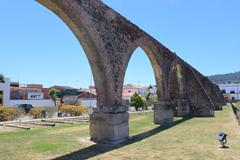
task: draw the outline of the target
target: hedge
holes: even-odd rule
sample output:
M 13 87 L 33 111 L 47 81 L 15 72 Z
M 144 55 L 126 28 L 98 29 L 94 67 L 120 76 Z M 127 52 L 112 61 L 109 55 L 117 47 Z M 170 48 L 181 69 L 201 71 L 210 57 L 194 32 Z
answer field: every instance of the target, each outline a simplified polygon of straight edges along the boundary
M 86 108 L 84 106 L 80 106 L 66 105 L 62 105 L 64 106 L 60 106 L 59 111 L 63 113 L 69 113 L 71 117 L 72 116 L 78 116 L 82 115 L 85 111 L 86 113 Z

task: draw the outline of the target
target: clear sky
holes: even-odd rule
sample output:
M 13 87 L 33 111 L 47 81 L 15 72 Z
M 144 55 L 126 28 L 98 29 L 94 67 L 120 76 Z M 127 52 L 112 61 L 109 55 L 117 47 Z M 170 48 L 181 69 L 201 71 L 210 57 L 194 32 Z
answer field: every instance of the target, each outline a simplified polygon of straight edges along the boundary
M 240 1 L 238 0 L 102 0 L 108 5 L 140 27 L 177 54 L 205 75 L 233 72 L 240 70 Z M 45 85 L 46 87 L 54 85 L 67 85 L 79 88 L 88 86 L 91 82 L 91 70 L 84 52 L 79 43 L 72 33 L 60 19 L 51 12 L 33 0 L 0 0 L 0 72 L 14 81 L 18 81 L 21 83 L 40 83 Z M 131 83 L 143 85 L 154 84 L 155 82 L 153 72 L 149 61 L 142 50 L 138 48 L 133 56 L 129 65 L 126 76 L 125 83 Z

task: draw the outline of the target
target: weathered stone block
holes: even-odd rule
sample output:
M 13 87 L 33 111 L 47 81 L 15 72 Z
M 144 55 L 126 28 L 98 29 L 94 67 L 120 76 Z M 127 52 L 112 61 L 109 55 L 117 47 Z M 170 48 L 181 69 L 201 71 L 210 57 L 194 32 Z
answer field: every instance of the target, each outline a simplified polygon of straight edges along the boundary
M 128 122 L 129 116 L 128 112 L 116 113 L 107 113 L 95 112 L 90 115 L 90 136 L 92 141 L 96 142 L 112 144 L 117 144 L 122 142 L 128 139 L 129 135 L 129 129 Z
M 157 124 L 164 126 L 171 126 L 173 123 L 174 117 L 174 113 L 173 109 L 169 103 L 162 102 L 158 104 L 155 104 L 154 107 L 154 123 Z
M 188 99 L 180 98 L 182 99 L 178 99 L 177 102 L 177 107 L 178 105 L 177 110 L 177 116 L 184 117 L 186 117 L 190 115 L 190 107 Z

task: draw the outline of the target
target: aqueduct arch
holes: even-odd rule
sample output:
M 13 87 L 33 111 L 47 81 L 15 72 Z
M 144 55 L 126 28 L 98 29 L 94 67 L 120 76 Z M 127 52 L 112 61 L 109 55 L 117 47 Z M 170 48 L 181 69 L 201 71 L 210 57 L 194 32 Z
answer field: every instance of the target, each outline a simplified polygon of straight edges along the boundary
M 98 96 L 98 103 L 96 108 L 90 118 L 90 135 L 92 140 L 99 142 L 117 143 L 127 139 L 129 135 L 128 126 L 128 113 L 122 103 L 122 90 L 124 78 L 127 66 L 132 54 L 137 47 L 141 47 L 148 56 L 152 64 L 154 71 L 158 88 L 158 92 L 159 102 L 156 104 L 154 112 L 154 122 L 163 125 L 168 125 L 172 123 L 173 119 L 173 109 L 171 106 L 171 98 L 169 90 L 171 85 L 171 78 L 173 63 L 177 60 L 179 66 L 181 66 L 181 74 L 184 79 L 184 84 L 182 88 L 185 94 L 183 98 L 188 102 L 192 109 L 190 114 L 197 116 L 214 116 L 214 111 L 216 107 L 222 105 L 222 100 L 219 94 L 219 89 L 214 85 L 200 73 L 173 53 L 159 42 L 100 1 L 101 0 L 36 0 L 52 11 L 64 21 L 73 32 L 81 44 L 88 58 L 93 74 Z

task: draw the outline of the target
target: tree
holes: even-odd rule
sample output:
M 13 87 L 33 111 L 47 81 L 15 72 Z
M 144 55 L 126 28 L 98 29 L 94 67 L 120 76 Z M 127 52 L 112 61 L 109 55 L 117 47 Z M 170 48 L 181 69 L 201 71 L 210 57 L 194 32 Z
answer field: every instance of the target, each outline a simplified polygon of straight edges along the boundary
M 57 97 L 58 99 L 61 93 L 61 91 L 57 89 L 53 89 L 55 88 L 51 89 L 50 89 L 48 93 L 51 98 L 54 102 L 56 109 L 57 107 Z
M 144 100 L 141 96 L 136 93 L 131 97 L 131 105 L 132 107 L 133 105 L 138 112 L 139 108 L 146 109 L 147 105 L 146 100 Z
M 0 74 L 0 83 L 3 83 L 4 81 L 4 75 Z

